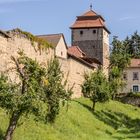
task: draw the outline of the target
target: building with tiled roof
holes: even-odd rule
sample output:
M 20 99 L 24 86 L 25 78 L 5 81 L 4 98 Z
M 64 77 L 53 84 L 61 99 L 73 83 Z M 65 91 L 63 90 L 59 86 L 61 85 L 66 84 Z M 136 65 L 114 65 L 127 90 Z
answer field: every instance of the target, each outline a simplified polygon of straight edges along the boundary
M 95 12 L 91 9 L 90 10 L 86 12 L 80 16 L 77 16 L 77 18 L 73 25 L 70 27 L 72 32 L 72 41 L 71 46 L 67 47 L 64 36 L 63 34 L 42 35 L 39 35 L 38 37 L 46 40 L 47 41 L 54 47 L 55 57 L 58 57 L 61 65 L 61 69 L 64 73 L 64 77 L 68 75 L 67 80 L 70 87 L 74 85 L 73 91 L 75 92 L 74 97 L 80 97 L 82 93 L 81 92 L 81 86 L 79 86 L 83 83 L 84 77 L 84 73 L 87 72 L 91 72 L 95 70 L 100 66 L 102 65 L 104 70 L 105 74 L 108 74 L 108 68 L 109 62 L 108 58 L 109 54 L 109 35 L 110 33 L 105 24 L 105 21 L 103 17 Z
M 124 72 L 123 74 L 123 78 L 126 82 L 126 85 L 122 92 L 124 93 L 128 93 L 132 91 L 133 92 L 140 92 L 140 59 L 131 59 L 130 64 Z
M 100 15 L 95 12 L 91 9 L 90 10 L 86 12 L 80 16 L 77 16 L 77 18 L 73 25 L 70 27 L 72 36 L 71 40 L 72 46 L 78 46 L 82 52 L 84 52 L 86 56 L 86 59 L 83 60 L 88 60 L 89 62 L 92 60 L 97 60 L 95 61 L 102 65 L 105 73 L 108 74 L 109 60 L 109 36 L 110 32 L 106 26 L 105 23 L 105 19 Z
M 68 54 L 73 55 L 77 57 L 82 58 L 86 55 L 78 46 L 70 46 L 68 49 Z
M 128 67 L 135 68 L 140 68 L 140 59 L 131 59 L 130 66 Z
M 52 44 L 52 46 L 56 47 L 59 42 L 61 37 L 63 37 L 63 34 L 61 33 L 57 34 L 53 34 L 43 35 L 39 35 L 36 37 L 44 39 L 51 44 Z

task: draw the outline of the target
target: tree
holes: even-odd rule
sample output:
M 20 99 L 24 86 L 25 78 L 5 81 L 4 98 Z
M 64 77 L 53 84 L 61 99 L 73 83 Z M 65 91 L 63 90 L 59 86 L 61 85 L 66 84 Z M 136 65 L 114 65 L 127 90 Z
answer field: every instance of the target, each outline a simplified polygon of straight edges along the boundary
M 9 126 L 8 127 L 5 135 L 4 140 L 11 140 L 13 134 L 18 122 L 21 117 L 22 116 L 26 114 L 26 115 L 30 112 L 34 113 L 35 115 L 39 115 L 40 110 L 43 103 L 44 94 L 42 86 L 43 80 L 42 80 L 45 75 L 45 69 L 40 66 L 37 62 L 23 55 L 24 56 L 20 56 L 17 60 L 15 57 L 12 57 L 12 59 L 16 66 L 17 75 L 19 76 L 19 81 L 18 83 L 10 82 L 7 77 L 2 74 L 0 76 L 0 107 L 1 107 L 7 110 L 10 116 Z
M 47 121 L 52 123 L 54 122 L 57 115 L 59 113 L 60 105 L 59 105 L 61 101 L 64 102 L 70 100 L 70 98 L 72 94 L 72 87 L 67 90 L 65 88 L 67 81 L 62 82 L 63 78 L 63 74 L 61 70 L 60 71 L 60 67 L 59 62 L 57 58 L 54 58 L 56 59 L 50 61 L 48 65 L 46 77 L 45 84 L 46 82 L 44 89 L 45 89 L 46 99 L 48 107 L 48 109 L 46 117 Z
M 131 58 L 140 58 L 140 36 L 136 30 L 136 33 L 135 31 L 133 35 L 130 36 L 132 37 L 125 37 L 127 38 L 123 41 L 126 43 L 126 48 L 128 51 L 128 52 L 131 56 Z
M 61 72 L 59 63 L 57 59 L 52 60 L 49 64 L 47 70 L 45 69 L 47 68 L 42 67 L 35 61 L 30 58 L 26 57 L 23 53 L 20 53 L 20 57 L 19 58 L 11 57 L 16 67 L 16 71 L 19 78 L 19 82 L 11 82 L 8 78 L 8 77 L 3 74 L 0 75 L 0 107 L 1 107 L 7 110 L 10 116 L 9 126 L 8 126 L 4 139 L 7 140 L 11 140 L 12 136 L 20 118 L 24 115 L 29 115 L 27 114 L 32 113 L 38 117 L 42 113 L 42 109 L 44 112 L 44 105 L 46 102 L 46 112 L 47 116 L 43 116 L 46 117 L 48 122 L 54 122 L 56 116 L 59 112 L 59 107 L 60 101 L 64 102 L 70 100 L 70 99 L 72 92 L 72 88 L 65 90 L 65 88 L 67 81 L 64 81 L 64 84 L 62 84 L 62 80 L 63 76 L 62 72 Z
M 114 66 L 119 68 L 120 71 L 122 71 L 129 65 L 131 56 L 129 53 L 129 50 L 127 49 L 127 45 L 125 41 L 119 41 L 118 39 L 114 38 L 113 37 L 112 48 L 110 55 L 110 68 L 114 67 Z
M 114 100 L 116 96 L 120 91 L 122 88 L 123 90 L 123 88 L 126 84 L 122 77 L 123 72 L 121 71 L 120 70 L 117 66 L 113 66 L 110 70 L 109 77 L 110 92 L 111 94 L 112 100 Z
M 91 98 L 89 99 L 93 102 L 93 106 L 92 108 L 94 111 L 95 107 L 95 104 L 98 102 L 105 102 L 109 100 L 109 85 L 107 80 L 106 77 L 102 71 L 103 70 L 98 69 L 100 70 L 97 70 L 97 72 L 94 72 L 90 74 L 85 74 L 85 80 L 82 86 L 82 91 L 84 95 L 84 97 Z
M 123 72 L 127 67 L 130 63 L 131 56 L 128 49 L 127 50 L 128 44 L 127 45 L 126 41 L 120 41 L 115 38 L 114 38 L 112 43 L 113 47 L 112 45 L 112 50 L 110 55 L 110 59 L 109 76 L 110 90 L 112 97 L 112 99 L 115 99 L 116 96 L 125 85 L 125 81 L 123 79 Z

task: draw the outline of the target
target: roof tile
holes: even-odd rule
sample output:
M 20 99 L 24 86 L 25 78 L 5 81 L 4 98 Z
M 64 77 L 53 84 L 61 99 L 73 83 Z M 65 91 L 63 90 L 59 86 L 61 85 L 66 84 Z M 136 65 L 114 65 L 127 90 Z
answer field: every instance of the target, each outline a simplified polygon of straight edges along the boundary
M 131 62 L 129 67 L 140 67 L 140 59 L 131 59 Z
M 74 56 L 78 57 L 82 57 L 86 54 L 83 52 L 82 51 L 78 46 L 72 46 L 68 48 L 68 54 L 74 55 Z
M 94 12 L 94 11 L 91 10 L 85 13 L 81 16 L 78 16 L 75 22 L 71 27 L 71 29 L 86 28 L 92 28 L 101 27 L 105 29 L 108 33 L 110 33 L 108 29 L 107 29 L 105 25 L 105 21 L 102 16 L 99 15 Z
M 45 40 L 49 43 L 54 47 L 56 47 L 60 39 L 63 35 L 64 34 L 59 33 L 61 34 L 57 34 L 45 35 L 39 35 L 36 37 L 44 39 Z

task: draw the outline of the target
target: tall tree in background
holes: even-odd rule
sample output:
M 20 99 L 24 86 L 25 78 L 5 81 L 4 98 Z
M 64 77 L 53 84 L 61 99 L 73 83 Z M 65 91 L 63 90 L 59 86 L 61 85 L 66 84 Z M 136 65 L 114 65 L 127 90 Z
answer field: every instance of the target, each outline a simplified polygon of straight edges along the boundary
M 110 56 L 110 61 L 109 78 L 110 86 L 110 90 L 112 97 L 112 99 L 114 99 L 116 95 L 125 85 L 125 83 L 123 79 L 123 72 L 125 68 L 129 65 L 131 56 L 129 52 L 128 45 L 129 44 L 125 41 L 119 41 L 118 39 L 114 38 L 112 44 L 112 50 Z
M 127 37 L 124 41 L 126 45 L 126 50 L 127 48 L 128 52 L 131 56 L 131 58 L 140 58 L 140 36 L 137 31 L 136 32 L 135 31 L 133 35 L 130 36 L 132 37 Z

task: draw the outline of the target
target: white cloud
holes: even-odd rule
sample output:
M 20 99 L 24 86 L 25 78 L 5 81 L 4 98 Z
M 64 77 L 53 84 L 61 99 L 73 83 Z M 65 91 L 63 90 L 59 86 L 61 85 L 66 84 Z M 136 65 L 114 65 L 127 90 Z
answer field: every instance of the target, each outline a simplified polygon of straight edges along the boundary
M 122 17 L 118 20 L 121 21 L 129 20 L 138 18 L 140 17 L 130 16 L 125 16 L 127 17 Z

